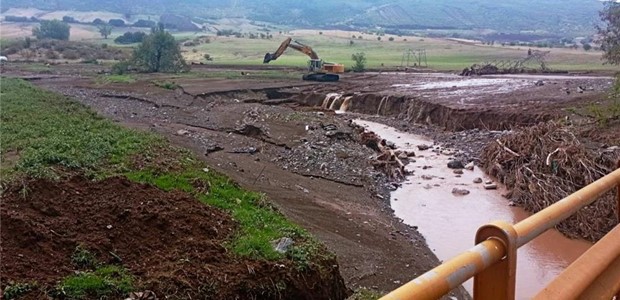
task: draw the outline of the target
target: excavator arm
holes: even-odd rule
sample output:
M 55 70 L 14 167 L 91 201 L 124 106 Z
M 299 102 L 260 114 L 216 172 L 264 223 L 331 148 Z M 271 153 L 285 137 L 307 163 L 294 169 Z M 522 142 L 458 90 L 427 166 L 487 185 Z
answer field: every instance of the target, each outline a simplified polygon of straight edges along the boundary
M 310 47 L 296 41 L 292 44 L 292 38 L 288 37 L 285 41 L 284 40 L 277 50 L 273 53 L 266 53 L 263 63 L 268 63 L 278 58 L 284 53 L 287 48 L 291 48 L 303 53 L 307 55 L 312 59 L 319 59 L 317 53 Z

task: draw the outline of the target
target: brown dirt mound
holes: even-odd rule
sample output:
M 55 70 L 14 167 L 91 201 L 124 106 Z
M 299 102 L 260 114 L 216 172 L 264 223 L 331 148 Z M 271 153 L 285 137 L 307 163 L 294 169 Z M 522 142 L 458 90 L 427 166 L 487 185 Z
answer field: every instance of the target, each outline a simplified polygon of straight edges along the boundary
M 491 143 L 484 149 L 482 155 L 483 167 L 491 175 L 496 177 L 510 189 L 508 197 L 518 205 L 532 212 L 538 212 L 609 173 L 615 169 L 616 162 L 620 157 L 619 152 L 600 151 L 590 148 L 576 136 L 577 128 L 549 122 L 521 130 L 520 132 L 506 136 L 497 142 Z M 569 236 L 583 238 L 593 241 L 600 239 L 618 223 L 616 215 L 616 204 L 613 190 L 602 196 L 601 199 L 586 207 L 573 216 L 557 226 L 560 231 Z
M 136 288 L 153 290 L 160 298 L 181 299 L 344 299 L 346 291 L 335 261 L 324 261 L 322 270 L 297 271 L 288 260 L 277 262 L 258 261 L 235 257 L 222 246 L 235 230 L 236 225 L 229 215 L 215 208 L 205 205 L 181 192 L 165 192 L 149 185 L 138 184 L 119 177 L 96 182 L 78 176 L 66 181 L 34 180 L 26 183 L 26 190 L 21 185 L 9 187 L 3 196 L 1 211 L 1 247 L 0 282 L 35 282 L 45 288 L 53 287 L 62 278 L 73 273 L 75 269 L 71 262 L 71 255 L 78 245 L 90 250 L 101 263 L 119 263 L 117 256 L 122 259 L 122 264 L 136 277 Z M 26 299 L 40 299 L 40 295 L 28 295 Z

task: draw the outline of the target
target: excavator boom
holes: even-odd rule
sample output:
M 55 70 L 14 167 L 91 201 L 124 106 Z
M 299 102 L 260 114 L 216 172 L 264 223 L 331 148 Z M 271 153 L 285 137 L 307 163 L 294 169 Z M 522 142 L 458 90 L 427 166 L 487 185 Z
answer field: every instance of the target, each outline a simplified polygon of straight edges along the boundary
M 291 48 L 303 53 L 307 55 L 312 59 L 319 59 L 318 55 L 312 48 L 308 46 L 295 41 L 295 43 L 291 43 L 292 39 L 290 37 L 283 41 L 277 50 L 273 53 L 266 53 L 263 63 L 268 63 L 278 58 L 284 53 L 287 48 Z

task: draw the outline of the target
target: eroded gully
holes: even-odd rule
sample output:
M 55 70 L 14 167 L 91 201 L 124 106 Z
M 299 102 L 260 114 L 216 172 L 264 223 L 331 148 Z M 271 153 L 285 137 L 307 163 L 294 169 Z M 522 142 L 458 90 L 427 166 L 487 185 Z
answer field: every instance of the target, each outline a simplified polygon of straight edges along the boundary
M 409 225 L 418 227 L 419 232 L 423 234 L 429 246 L 441 260 L 445 261 L 472 247 L 476 230 L 482 225 L 499 219 L 514 224 L 528 217 L 528 213 L 521 208 L 509 206 L 509 201 L 502 196 L 503 190 L 486 190 L 482 184 L 473 183 L 475 178 L 490 180 L 477 166 L 473 171 L 465 170 L 463 174 L 458 176 L 447 166 L 450 156 L 429 150 L 423 151 L 418 150 L 417 145 L 423 144 L 432 145 L 433 141 L 421 136 L 398 131 L 394 128 L 377 123 L 360 120 L 354 122 L 394 143 L 399 149 L 416 151 L 415 161 L 407 165 L 407 169 L 413 171 L 413 175 L 409 176 L 400 189 L 391 193 L 391 205 L 396 215 Z M 517 299 L 530 299 L 579 256 L 589 248 L 590 244 L 584 241 L 568 239 L 556 230 L 550 230 L 518 250 L 517 269 Z M 465 189 L 471 192 L 463 197 L 452 193 L 453 188 Z M 472 279 L 463 286 L 472 293 Z

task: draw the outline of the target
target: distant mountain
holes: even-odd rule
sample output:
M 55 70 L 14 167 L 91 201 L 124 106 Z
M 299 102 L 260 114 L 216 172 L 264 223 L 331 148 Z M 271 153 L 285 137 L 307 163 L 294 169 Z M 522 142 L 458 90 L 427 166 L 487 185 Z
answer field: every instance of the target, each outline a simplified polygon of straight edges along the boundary
M 129 0 L 3 0 L 2 10 L 12 7 L 32 7 L 47 10 L 102 10 L 128 14 L 156 14 L 171 13 L 187 15 L 194 17 L 244 17 L 256 20 L 289 25 L 315 27 L 377 26 L 407 29 L 441 28 L 464 29 L 486 29 L 510 33 L 531 31 L 543 34 L 560 35 L 591 33 L 598 18 L 598 12 L 603 6 L 602 2 L 597 0 L 506 0 L 502 1 L 492 0 L 313 0 L 275 0 L 271 1 L 253 0 Z

